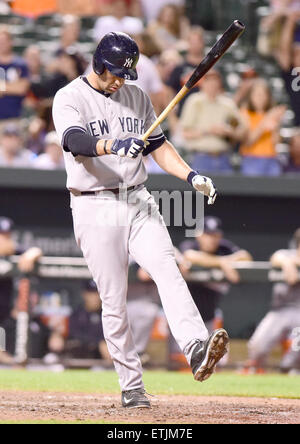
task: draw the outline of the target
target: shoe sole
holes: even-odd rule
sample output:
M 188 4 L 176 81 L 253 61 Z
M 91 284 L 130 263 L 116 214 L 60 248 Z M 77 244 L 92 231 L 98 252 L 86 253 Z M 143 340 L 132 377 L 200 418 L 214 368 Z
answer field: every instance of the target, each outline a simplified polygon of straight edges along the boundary
M 124 405 L 122 406 L 127 409 L 131 409 L 146 408 L 151 408 L 151 405 L 144 405 L 128 406 L 124 406 Z
M 216 365 L 223 356 L 227 353 L 228 349 L 227 344 L 228 346 L 229 338 L 227 333 L 224 329 L 220 329 L 215 331 L 211 338 L 206 351 L 206 355 L 200 367 L 196 371 L 194 375 L 194 380 L 202 382 L 208 379 L 214 372 Z

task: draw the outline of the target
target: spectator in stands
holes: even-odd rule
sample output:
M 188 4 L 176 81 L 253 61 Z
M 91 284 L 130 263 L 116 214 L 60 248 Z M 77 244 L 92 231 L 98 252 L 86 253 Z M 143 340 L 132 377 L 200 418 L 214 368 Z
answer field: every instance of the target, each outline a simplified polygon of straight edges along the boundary
M 52 116 L 52 102 L 51 98 L 39 101 L 37 105 L 36 115 L 33 116 L 29 121 L 27 129 L 26 140 L 26 148 L 33 152 L 36 156 L 44 152 L 44 148 L 45 138 L 48 133 L 54 131 L 54 126 Z
M 24 148 L 24 142 L 22 138 L 21 131 L 20 127 L 14 123 L 9 123 L 4 127 L 3 127 L 1 140 L 0 141 L 0 166 L 2 167 L 23 168 L 30 167 L 32 162 L 33 157 L 32 153 L 28 150 Z
M 62 51 L 66 51 L 69 47 L 76 48 L 76 52 L 79 52 L 78 45 L 78 41 L 80 36 L 81 28 L 81 23 L 80 18 L 72 15 L 67 15 L 63 16 L 63 20 L 60 39 L 59 46 L 56 52 L 56 56 Z
M 20 255 L 19 262 L 19 267 L 20 271 L 26 273 L 32 271 L 37 260 L 42 256 L 42 252 L 39 248 L 33 247 L 24 252 L 18 247 L 13 238 L 14 221 L 6 217 L 0 217 L 0 258 L 8 257 L 15 254 Z M 0 280 L 0 325 L 2 326 L 10 316 L 11 309 L 13 308 L 13 301 L 14 285 L 12 277 L 7 277 Z M 0 362 L 8 363 L 12 363 L 12 357 L 4 353 L 0 355 Z
M 288 250 L 280 250 L 274 253 L 271 258 L 271 266 L 282 269 L 285 284 L 279 283 L 274 285 L 270 310 L 258 325 L 248 344 L 249 355 L 249 359 L 245 364 L 244 372 L 260 372 L 266 364 L 266 361 L 272 349 L 283 339 L 288 338 L 295 328 L 299 329 L 300 323 L 300 284 L 298 268 L 300 265 L 300 229 L 297 229 L 293 238 L 293 248 Z M 282 369 L 287 370 L 293 369 L 296 364 L 300 371 L 300 361 L 299 350 L 296 354 L 292 347 L 288 353 L 283 358 L 281 365 Z
M 43 83 L 43 81 L 46 77 L 44 66 L 41 59 L 41 51 L 38 45 L 30 45 L 25 49 L 23 56 L 28 68 L 29 74 L 29 79 L 30 83 Z M 24 104 L 25 109 L 33 114 L 36 111 L 39 101 L 37 97 L 36 97 L 30 89 L 27 94 Z
M 224 95 L 222 87 L 222 79 L 220 74 L 216 70 L 211 70 L 203 79 L 201 92 L 190 96 L 185 103 L 180 120 L 186 150 L 194 154 L 191 160 L 192 168 L 203 172 L 228 173 L 232 172 L 232 168 L 230 160 L 230 155 L 236 143 L 242 140 L 245 132 L 245 126 L 240 113 L 233 100 Z
M 101 301 L 95 282 L 91 280 L 84 282 L 82 293 L 82 298 L 83 302 L 73 313 L 70 318 L 69 331 L 69 337 L 66 343 L 65 351 L 67 355 L 74 358 L 89 359 L 98 359 L 100 358 L 111 363 L 111 358 L 108 351 L 104 336 L 101 317 L 102 309 Z
M 179 259 L 179 265 L 184 275 L 189 272 L 192 266 L 198 266 L 206 268 L 220 268 L 224 273 L 225 279 L 230 283 L 237 284 L 240 279 L 238 271 L 234 267 L 235 263 L 243 261 L 251 261 L 252 258 L 249 252 L 240 248 L 224 237 L 222 222 L 219 218 L 211 216 L 206 216 L 204 222 L 203 233 L 199 232 L 194 240 L 187 240 L 180 244 L 179 248 L 182 255 Z M 191 292 L 193 298 L 210 332 L 213 330 L 213 323 L 216 309 L 219 305 L 220 298 L 229 291 L 229 285 L 225 283 L 210 283 L 188 282 L 188 286 Z
M 189 26 L 187 19 L 182 15 L 180 8 L 173 4 L 166 4 L 161 10 L 156 20 L 150 22 L 147 28 L 148 31 L 162 51 L 168 49 L 176 48 L 180 49 L 180 45 L 183 46 L 183 40 L 185 40 L 188 34 L 188 30 Z
M 204 29 L 198 26 L 192 26 L 187 37 L 187 50 L 185 55 L 183 61 L 176 66 L 165 83 L 167 87 L 165 97 L 165 106 L 167 106 L 173 98 L 181 89 L 187 81 L 195 69 L 203 59 L 204 55 L 204 49 L 205 45 L 204 40 Z M 178 118 L 180 115 L 185 102 L 189 96 L 189 95 L 199 91 L 199 82 L 180 102 L 174 111 L 169 114 L 168 123 L 170 131 L 170 137 L 177 146 L 182 144 Z
M 300 126 L 300 94 L 299 90 L 300 80 L 299 81 L 300 73 L 300 31 L 295 42 L 296 28 L 300 18 L 300 7 L 297 12 L 289 12 L 282 31 L 278 50 L 275 55 L 278 63 L 281 69 L 282 77 L 284 81 L 286 89 L 290 99 L 290 104 L 295 116 L 294 118 L 295 126 Z
M 87 66 L 86 60 L 82 58 L 81 54 L 76 52 L 76 50 L 72 47 L 70 47 L 65 50 L 58 52 L 56 57 L 48 67 L 49 75 L 41 81 L 33 81 L 31 84 L 31 90 L 36 97 L 41 98 L 53 98 L 57 91 L 79 76 L 83 74 Z
M 300 10 L 300 5 L 298 0 L 270 0 L 271 7 L 270 14 L 263 18 L 260 23 L 257 44 L 258 53 L 265 56 L 274 56 L 278 48 L 285 24 L 286 19 L 292 14 L 297 16 Z M 298 33 L 300 30 L 299 26 L 297 31 Z
M 167 86 L 169 87 L 169 101 L 179 92 L 195 69 L 203 59 L 204 55 L 204 32 L 203 28 L 197 26 L 193 26 L 190 30 L 187 38 L 187 42 L 188 46 L 186 55 L 184 57 L 184 61 L 179 65 L 171 72 L 170 77 L 167 82 Z M 185 99 L 180 102 L 178 110 L 177 115 L 180 115 Z M 199 92 L 199 84 L 192 89 L 190 93 Z M 176 126 L 178 122 L 176 122 Z
M 9 0 L 0 0 L 0 15 L 3 14 L 9 14 L 10 12 Z
M 245 66 L 245 68 L 241 74 L 240 82 L 234 94 L 234 100 L 237 106 L 240 107 L 245 107 L 249 93 L 249 92 L 255 81 L 259 76 L 255 69 L 254 69 L 250 66 Z
M 135 85 L 139 86 L 142 90 L 148 94 L 151 100 L 157 115 L 159 115 L 164 108 L 163 97 L 163 84 L 160 78 L 159 73 L 155 64 L 150 58 L 151 52 L 154 47 L 151 41 L 151 37 L 149 37 L 147 33 L 136 35 L 135 39 L 140 51 L 140 55 L 139 62 L 137 66 L 138 78 L 134 83 Z
M 40 169 L 51 170 L 64 169 L 64 161 L 63 154 L 60 142 L 56 132 L 53 131 L 47 134 L 44 141 L 45 145 L 45 152 L 34 159 L 32 166 L 35 168 Z
M 185 1 L 183 0 L 150 0 L 152 1 L 146 0 L 138 0 L 140 1 L 142 13 L 147 23 L 149 23 L 153 20 L 156 20 L 162 8 L 167 5 L 175 5 L 181 8 L 181 12 L 183 12 Z
M 5 82 L 4 89 L 1 84 L 0 91 L 0 123 L 7 119 L 17 119 L 21 116 L 22 110 L 22 104 L 29 88 L 28 73 L 27 65 L 23 59 L 14 55 L 13 50 L 13 42 L 11 33 L 7 27 L 0 26 L 0 69 L 1 73 L 0 80 L 3 80 L 3 74 L 4 72 Z
M 103 36 L 109 32 L 115 31 L 116 32 L 124 32 L 128 34 L 134 35 L 141 34 L 144 30 L 144 26 L 143 22 L 140 18 L 127 16 L 127 7 L 126 3 L 122 0 L 113 0 L 113 6 L 112 13 L 111 15 L 99 17 L 95 24 L 93 33 L 94 39 L 97 43 L 101 40 Z
M 243 144 L 240 148 L 240 152 L 242 156 L 242 161 L 241 170 L 242 174 L 250 176 L 260 175 L 271 176 L 277 176 L 281 174 L 281 166 L 276 154 L 276 144 L 279 140 L 279 133 L 281 121 L 286 110 L 286 106 L 273 106 L 271 91 L 266 81 L 261 79 L 256 79 L 249 91 L 248 102 L 244 110 L 242 111 L 245 118 L 247 127 Z
M 97 0 L 93 1 L 96 3 L 95 9 L 96 9 L 95 13 L 99 15 L 99 16 L 112 15 L 114 11 L 115 5 L 115 1 L 113 0 Z M 143 18 L 140 2 L 140 0 L 123 0 L 123 2 L 126 8 L 126 16 L 130 16 Z
M 284 171 L 286 173 L 300 173 L 300 129 L 298 128 L 297 128 L 291 139 L 290 143 L 289 158 L 288 164 L 285 166 Z

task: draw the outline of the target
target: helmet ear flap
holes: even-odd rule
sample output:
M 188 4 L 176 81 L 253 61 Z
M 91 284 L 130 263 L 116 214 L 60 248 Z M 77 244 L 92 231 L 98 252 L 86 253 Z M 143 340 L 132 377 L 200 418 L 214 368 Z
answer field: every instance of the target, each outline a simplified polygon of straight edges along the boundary
M 104 65 L 96 56 L 96 53 L 95 56 L 93 58 L 93 69 L 96 74 L 100 76 L 101 75 L 102 75 L 105 70 L 105 66 Z

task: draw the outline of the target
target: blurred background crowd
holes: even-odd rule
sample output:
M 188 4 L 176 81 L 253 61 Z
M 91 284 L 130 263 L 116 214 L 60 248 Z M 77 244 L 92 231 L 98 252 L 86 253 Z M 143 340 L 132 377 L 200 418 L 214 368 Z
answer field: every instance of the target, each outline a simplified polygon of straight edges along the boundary
M 137 69 L 139 76 L 137 84 L 149 94 L 158 115 L 180 89 L 221 33 L 228 27 L 233 19 L 238 18 L 248 25 L 244 36 L 219 63 L 216 69 L 209 72 L 180 104 L 164 124 L 165 133 L 192 167 L 208 173 L 275 176 L 300 172 L 300 2 L 296 0 L 203 0 L 199 1 L 185 0 L 89 0 L 84 2 L 57 0 L 38 2 L 27 0 L 0 0 L 0 166 L 45 169 L 64 169 L 60 143 L 54 131 L 51 113 L 52 100 L 57 91 L 73 79 L 90 71 L 92 54 L 103 35 L 110 31 L 123 31 L 133 36 L 139 45 L 141 56 Z M 146 159 L 147 167 L 150 173 L 161 172 L 151 159 Z

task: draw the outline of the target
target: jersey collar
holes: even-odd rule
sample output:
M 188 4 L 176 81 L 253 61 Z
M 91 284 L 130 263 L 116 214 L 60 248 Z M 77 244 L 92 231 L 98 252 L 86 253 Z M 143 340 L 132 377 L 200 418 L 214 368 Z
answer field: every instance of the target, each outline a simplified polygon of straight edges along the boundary
M 101 90 L 99 90 L 95 88 L 90 84 L 88 80 L 85 76 L 81 76 L 80 78 L 91 88 L 95 91 L 104 96 L 107 98 L 108 98 L 112 95 L 108 93 Z

